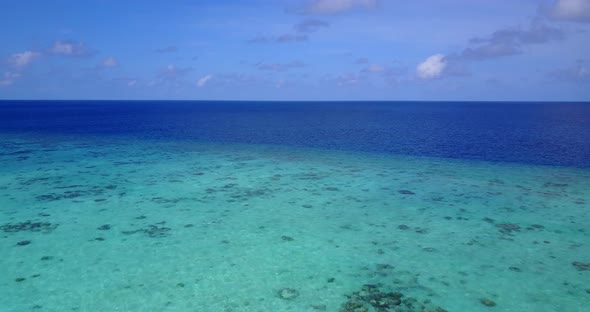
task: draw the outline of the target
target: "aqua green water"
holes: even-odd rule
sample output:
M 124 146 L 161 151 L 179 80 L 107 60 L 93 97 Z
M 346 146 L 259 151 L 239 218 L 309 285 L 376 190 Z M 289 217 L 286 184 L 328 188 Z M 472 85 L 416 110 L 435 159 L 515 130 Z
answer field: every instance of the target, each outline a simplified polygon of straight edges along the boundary
M 590 171 L 572 168 L 508 164 L 249 145 L 170 143 L 111 139 L 31 138 L 3 135 L 4 148 L 0 163 L 0 311 L 339 311 L 349 295 L 369 283 L 454 311 L 588 311 L 590 296 L 590 271 L 578 270 L 573 261 L 590 262 Z M 293 288 L 300 294 L 290 301 L 276 295 L 283 288 Z M 482 297 L 496 302 L 492 308 L 481 304 Z

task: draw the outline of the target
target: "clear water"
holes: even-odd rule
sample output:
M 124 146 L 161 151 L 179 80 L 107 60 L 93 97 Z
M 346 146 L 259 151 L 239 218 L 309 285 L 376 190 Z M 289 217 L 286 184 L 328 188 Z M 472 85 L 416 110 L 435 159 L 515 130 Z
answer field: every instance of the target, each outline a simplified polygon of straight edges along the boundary
M 590 302 L 590 238 L 590 177 L 588 145 L 590 115 L 585 104 L 516 104 L 520 119 L 509 114 L 513 106 L 504 106 L 505 119 L 481 123 L 497 103 L 478 107 L 449 103 L 434 105 L 382 103 L 360 107 L 361 103 L 299 104 L 270 108 L 270 104 L 204 103 L 118 103 L 8 103 L 0 106 L 0 311 L 343 311 L 352 294 L 368 284 L 452 311 L 589 311 Z M 288 301 L 278 294 L 284 288 L 295 289 L 298 295 Z M 444 134 L 427 124 L 449 125 Z M 421 141 L 425 133 L 445 141 Z M 488 147 L 493 132 L 502 143 Z M 370 312 L 379 310 L 357 298 Z M 482 298 L 494 301 L 495 307 L 483 305 Z M 516 131 L 497 130 L 510 123 Z M 395 124 L 379 116 L 397 116 Z M 544 134 L 536 133 L 545 122 Z

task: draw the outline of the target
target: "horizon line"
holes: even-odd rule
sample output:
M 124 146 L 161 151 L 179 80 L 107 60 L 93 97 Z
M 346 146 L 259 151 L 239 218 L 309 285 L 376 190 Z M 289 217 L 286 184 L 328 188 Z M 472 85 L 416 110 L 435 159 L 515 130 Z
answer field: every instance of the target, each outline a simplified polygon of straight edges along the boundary
M 434 103 L 441 102 L 472 103 L 590 103 L 590 100 L 230 100 L 207 100 L 197 99 L 193 100 L 189 99 L 0 99 L 0 102 L 10 102 L 66 102 L 245 102 L 267 102 L 294 103 L 317 102 L 327 103 L 344 102 L 381 102 L 385 103 L 400 102 L 430 102 Z

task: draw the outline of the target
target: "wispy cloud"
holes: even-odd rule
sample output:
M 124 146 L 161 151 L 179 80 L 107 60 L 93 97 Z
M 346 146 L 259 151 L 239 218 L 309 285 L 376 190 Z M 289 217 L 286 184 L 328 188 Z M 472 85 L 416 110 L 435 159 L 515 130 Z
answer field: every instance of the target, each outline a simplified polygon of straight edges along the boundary
M 356 9 L 372 9 L 376 7 L 379 2 L 376 0 L 312 0 L 305 8 L 305 13 L 311 14 L 324 15 L 330 15 L 342 13 L 350 11 Z
M 246 40 L 246 43 L 257 44 L 263 43 L 267 43 L 270 41 L 272 41 L 272 38 L 262 35 L 258 35 L 253 38 Z
M 329 27 L 331 25 L 329 23 L 321 20 L 315 19 L 306 19 L 296 24 L 293 27 L 293 32 L 285 33 L 281 35 L 275 36 L 271 36 L 259 35 L 247 41 L 249 43 L 259 44 L 262 43 L 293 43 L 308 42 L 310 34 L 314 33 L 320 30 L 320 29 Z
M 316 19 L 307 19 L 294 25 L 294 28 L 297 33 L 312 33 L 316 32 L 321 29 L 329 27 L 330 25 L 328 22 Z
M 102 60 L 98 65 L 99 68 L 110 68 L 117 67 L 119 64 L 118 60 L 112 56 L 109 56 Z
M 269 36 L 259 35 L 253 38 L 246 41 L 248 43 L 254 44 L 275 43 L 292 43 L 305 42 L 309 39 L 307 35 L 291 34 L 287 33 L 279 36 Z
M 27 50 L 27 51 L 12 54 L 9 59 L 8 62 L 10 65 L 18 68 L 22 68 L 27 66 L 31 64 L 32 62 L 41 57 L 42 53 Z
M 175 46 L 167 46 L 167 47 L 156 49 L 156 52 L 159 53 L 173 53 L 178 51 L 178 48 Z
M 360 84 L 363 79 L 363 77 L 357 73 L 346 73 L 344 74 L 338 75 L 333 79 L 338 86 L 354 86 Z
M 21 74 L 19 73 L 9 72 L 5 72 L 0 80 L 0 86 L 4 87 L 12 85 L 15 81 L 21 77 Z
M 221 83 L 222 84 L 231 85 L 250 86 L 255 84 L 261 81 L 263 79 L 258 75 L 253 75 L 238 73 L 226 73 L 224 74 L 219 74 L 215 76 L 215 80 L 217 84 Z
M 377 64 L 372 64 L 362 70 L 362 72 L 369 73 L 379 73 L 384 72 L 388 69 L 385 66 Z
M 477 60 L 495 58 L 519 54 L 521 54 L 524 46 L 528 45 L 539 44 L 564 40 L 566 36 L 561 29 L 548 25 L 539 20 L 533 20 L 528 28 L 517 27 L 500 29 L 485 37 L 475 37 L 470 40 L 470 47 L 463 50 L 460 57 L 472 60 Z
M 302 68 L 306 66 L 307 65 L 300 61 L 290 61 L 292 62 L 284 63 L 271 63 L 273 64 L 263 63 L 257 64 L 256 66 L 259 70 L 276 71 L 285 71 L 291 69 L 298 68 Z
M 552 8 L 548 12 L 550 17 L 558 20 L 578 22 L 590 22 L 590 0 L 557 0 Z
M 196 83 L 197 87 L 201 88 L 205 86 L 213 77 L 212 75 L 207 75 L 198 79 Z
M 308 36 L 306 35 L 292 34 L 284 34 L 275 38 L 274 40 L 279 43 L 298 42 L 303 42 L 308 40 Z
M 121 78 L 116 78 L 111 80 L 123 86 L 129 87 L 133 87 L 138 86 L 141 80 L 137 78 L 129 77 L 119 77 Z
M 179 68 L 172 64 L 170 64 L 163 69 L 159 71 L 158 75 L 158 79 L 159 78 L 163 80 L 176 80 L 179 78 L 183 77 L 189 73 L 194 69 L 192 68 Z
M 357 58 L 355 61 L 356 64 L 365 64 L 369 63 L 369 59 L 365 57 L 359 57 L 361 58 Z
M 549 72 L 549 76 L 560 81 L 579 83 L 590 83 L 590 63 L 585 60 L 579 60 L 572 66 L 566 68 L 562 68 L 554 70 Z
M 59 40 L 54 42 L 52 46 L 48 49 L 48 53 L 65 56 L 78 57 L 84 57 L 91 56 L 96 52 L 91 49 L 85 44 L 81 42 L 71 41 L 63 41 Z

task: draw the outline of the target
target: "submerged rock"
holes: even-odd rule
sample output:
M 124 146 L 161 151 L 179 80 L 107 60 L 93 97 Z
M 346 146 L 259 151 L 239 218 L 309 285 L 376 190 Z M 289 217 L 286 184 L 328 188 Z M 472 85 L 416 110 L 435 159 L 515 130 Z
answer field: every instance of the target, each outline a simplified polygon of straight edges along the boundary
M 583 271 L 590 270 L 590 263 L 585 263 L 578 261 L 576 261 L 571 264 L 579 271 Z
M 513 271 L 514 272 L 522 272 L 522 271 L 521 269 L 517 267 L 512 266 L 508 268 L 510 269 L 509 270 Z
M 389 264 L 377 264 L 376 267 L 377 270 L 390 270 L 394 269 L 394 266 Z
M 111 225 L 107 224 L 103 225 L 97 228 L 99 230 L 109 230 L 111 229 Z
M 28 245 L 32 242 L 29 240 L 23 240 L 25 241 L 21 241 L 16 244 L 18 246 L 23 246 Z
M 486 298 L 481 298 L 480 301 L 482 304 L 488 307 L 492 307 L 496 306 L 496 304 L 493 300 Z
M 286 300 L 292 300 L 298 297 L 299 296 L 299 292 L 297 290 L 290 288 L 284 288 L 280 290 L 279 289 L 278 294 L 279 298 Z
M 411 191 L 407 190 L 399 190 L 398 193 L 405 195 L 415 195 L 415 193 Z

